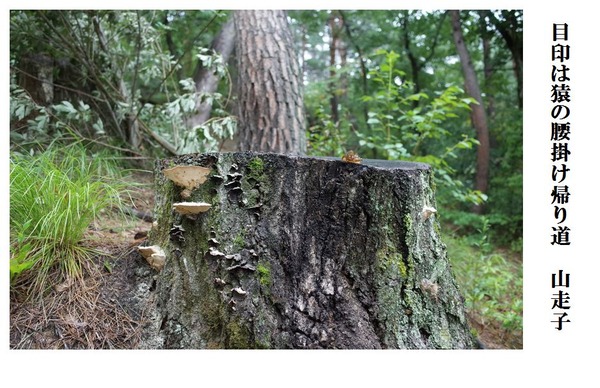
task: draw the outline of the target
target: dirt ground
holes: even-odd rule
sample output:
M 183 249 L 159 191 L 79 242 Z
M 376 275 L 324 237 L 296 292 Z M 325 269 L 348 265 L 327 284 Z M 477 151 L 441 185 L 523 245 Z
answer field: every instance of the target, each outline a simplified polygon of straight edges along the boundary
M 10 291 L 10 349 L 135 349 L 140 345 L 143 327 L 147 322 L 145 306 L 153 286 L 153 278 L 157 274 L 145 262 L 135 248 L 144 241 L 152 223 L 136 217 L 119 217 L 116 212 L 107 212 L 90 228 L 87 238 L 99 252 L 82 281 L 56 285 L 44 300 L 33 303 L 18 300 L 18 292 Z M 522 333 L 511 333 L 490 322 L 484 322 L 474 313 L 469 313 L 470 324 L 478 333 L 481 344 L 488 349 L 522 349 Z M 138 172 L 130 178 L 138 184 L 133 187 L 131 194 L 132 208 L 144 213 L 152 213 L 154 204 L 151 173 Z

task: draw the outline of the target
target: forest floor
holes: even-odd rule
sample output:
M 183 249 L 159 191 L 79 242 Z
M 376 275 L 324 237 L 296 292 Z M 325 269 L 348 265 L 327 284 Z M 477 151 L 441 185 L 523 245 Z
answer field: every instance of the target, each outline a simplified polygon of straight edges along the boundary
M 135 249 L 144 241 L 152 223 L 133 217 L 124 218 L 117 216 L 115 212 L 107 212 L 90 228 L 87 238 L 98 252 L 92 265 L 88 267 L 85 276 L 77 282 L 59 284 L 42 300 L 35 302 L 18 300 L 16 292 L 10 291 L 10 349 L 136 349 L 140 343 L 143 328 L 147 321 L 144 304 L 153 284 L 152 280 L 139 282 L 140 278 L 151 279 L 154 273 Z M 508 332 L 493 322 L 484 322 L 476 312 L 468 312 L 470 324 L 478 333 L 480 342 L 486 349 L 522 349 L 522 334 Z M 154 192 L 152 186 L 152 174 L 139 172 L 129 178 L 135 182 L 130 194 L 133 208 L 141 212 L 152 213 L 154 205 Z

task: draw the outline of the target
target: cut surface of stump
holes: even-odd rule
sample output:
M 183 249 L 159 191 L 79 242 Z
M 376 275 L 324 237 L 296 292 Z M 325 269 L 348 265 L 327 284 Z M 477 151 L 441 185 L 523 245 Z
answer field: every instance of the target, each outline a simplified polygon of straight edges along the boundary
M 311 348 L 376 349 L 382 348 L 425 349 L 473 348 L 474 344 L 467 322 L 463 300 L 456 286 L 439 232 L 431 169 L 427 164 L 362 159 L 362 164 L 347 163 L 337 158 L 318 158 L 244 152 L 225 154 L 194 154 L 158 161 L 156 167 L 156 225 L 149 234 L 149 244 L 163 247 L 167 257 L 163 269 L 157 276 L 152 323 L 145 332 L 144 348 Z M 209 203 L 211 208 L 193 218 L 174 212 L 173 204 L 183 201 L 178 188 L 161 173 L 172 164 L 202 166 L 211 170 L 207 180 L 194 190 L 189 201 Z

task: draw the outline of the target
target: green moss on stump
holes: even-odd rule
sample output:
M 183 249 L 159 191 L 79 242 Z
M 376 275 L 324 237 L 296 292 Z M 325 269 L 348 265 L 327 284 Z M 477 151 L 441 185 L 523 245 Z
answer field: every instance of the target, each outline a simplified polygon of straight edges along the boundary
M 262 159 L 257 157 L 255 157 L 249 161 L 247 165 L 249 172 L 248 176 L 255 179 L 259 181 L 262 180 L 262 177 L 264 173 L 264 163 Z
M 227 337 L 226 344 L 226 348 L 231 349 L 246 349 L 253 348 L 248 328 L 238 322 L 237 320 L 233 319 L 228 323 L 226 327 Z
M 271 284 L 271 276 L 270 267 L 269 263 L 259 263 L 256 268 L 259 279 L 259 283 L 263 286 L 268 288 Z

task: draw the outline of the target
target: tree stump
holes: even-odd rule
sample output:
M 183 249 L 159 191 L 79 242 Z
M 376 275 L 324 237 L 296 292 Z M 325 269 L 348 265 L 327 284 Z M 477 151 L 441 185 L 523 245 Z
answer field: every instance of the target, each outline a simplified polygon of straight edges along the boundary
M 145 348 L 308 348 L 377 349 L 381 348 L 428 349 L 473 348 L 474 344 L 464 312 L 464 303 L 452 275 L 434 211 L 435 205 L 431 168 L 426 164 L 391 161 L 365 160 L 359 165 L 335 159 L 244 152 L 225 154 L 193 154 L 158 161 L 156 167 L 156 221 L 146 244 L 160 247 L 164 253 L 163 265 L 157 265 L 156 296 L 152 322 L 145 331 Z M 165 178 L 164 170 L 180 165 L 210 168 L 206 181 L 190 191 Z M 210 203 L 210 209 L 196 215 L 180 214 L 173 205 L 182 202 Z

